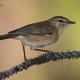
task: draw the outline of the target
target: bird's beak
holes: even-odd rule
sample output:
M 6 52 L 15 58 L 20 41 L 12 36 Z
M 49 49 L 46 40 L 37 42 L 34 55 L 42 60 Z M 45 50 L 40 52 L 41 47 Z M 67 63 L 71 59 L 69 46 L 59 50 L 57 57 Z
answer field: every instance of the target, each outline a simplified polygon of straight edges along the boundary
M 71 21 L 67 22 L 70 24 L 75 24 L 77 22 Z

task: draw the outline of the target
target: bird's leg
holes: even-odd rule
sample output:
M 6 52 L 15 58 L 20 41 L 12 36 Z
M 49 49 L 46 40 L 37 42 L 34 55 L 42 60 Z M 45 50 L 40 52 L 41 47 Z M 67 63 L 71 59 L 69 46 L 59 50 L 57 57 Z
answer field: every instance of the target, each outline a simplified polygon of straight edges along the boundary
M 48 52 L 52 52 L 52 51 L 40 49 L 33 49 L 37 51 Z
M 23 50 L 24 56 L 24 61 L 27 61 L 25 50 L 25 45 L 23 41 L 22 43 Z
M 39 47 L 33 46 L 30 48 L 33 50 L 45 52 L 52 52 L 52 51 L 41 49 L 37 48 Z M 43 48 L 42 46 L 41 48 Z

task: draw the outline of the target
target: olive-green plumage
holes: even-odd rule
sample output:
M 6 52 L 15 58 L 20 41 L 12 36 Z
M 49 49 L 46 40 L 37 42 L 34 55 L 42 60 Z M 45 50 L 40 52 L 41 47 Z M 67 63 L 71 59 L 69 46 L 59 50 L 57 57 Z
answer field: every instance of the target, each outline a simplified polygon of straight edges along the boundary
M 0 41 L 1 40 L 9 38 L 12 38 L 20 40 L 23 42 L 23 45 L 28 45 L 33 49 L 37 49 L 39 47 L 45 46 L 49 44 L 55 43 L 59 38 L 62 32 L 64 31 L 65 27 L 67 27 L 67 25 L 76 23 L 74 22 L 69 20 L 69 19 L 62 16 L 55 16 L 57 17 L 53 17 L 49 19 L 44 21 L 31 24 L 27 25 L 23 27 L 12 31 L 5 35 L 1 35 L 0 37 Z

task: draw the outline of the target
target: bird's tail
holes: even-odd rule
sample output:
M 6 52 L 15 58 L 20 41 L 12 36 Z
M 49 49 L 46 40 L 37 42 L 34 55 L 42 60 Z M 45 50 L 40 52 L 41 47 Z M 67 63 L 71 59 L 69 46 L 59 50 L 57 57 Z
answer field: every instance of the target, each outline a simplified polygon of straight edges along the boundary
M 15 37 L 18 35 L 12 34 L 3 34 L 5 35 L 0 35 L 0 40 L 2 40 Z

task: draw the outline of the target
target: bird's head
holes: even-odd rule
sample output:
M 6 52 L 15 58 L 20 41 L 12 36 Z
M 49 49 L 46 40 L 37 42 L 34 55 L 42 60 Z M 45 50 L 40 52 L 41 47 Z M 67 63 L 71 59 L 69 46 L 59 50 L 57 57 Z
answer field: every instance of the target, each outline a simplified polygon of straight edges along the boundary
M 75 22 L 68 19 L 68 18 L 61 16 L 56 16 L 51 18 L 47 21 L 49 21 L 51 26 L 53 26 L 57 28 L 60 35 L 63 31 L 65 27 L 66 28 L 69 24 L 75 24 Z
M 68 18 L 61 16 L 56 16 L 51 18 L 50 17 L 49 21 L 51 24 L 53 26 L 65 28 L 67 25 L 71 24 L 75 24 L 75 22 L 68 19 Z

